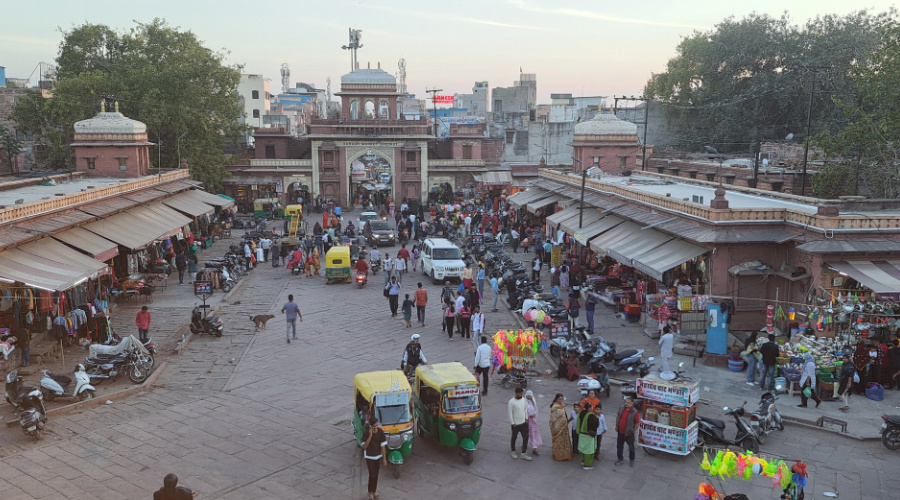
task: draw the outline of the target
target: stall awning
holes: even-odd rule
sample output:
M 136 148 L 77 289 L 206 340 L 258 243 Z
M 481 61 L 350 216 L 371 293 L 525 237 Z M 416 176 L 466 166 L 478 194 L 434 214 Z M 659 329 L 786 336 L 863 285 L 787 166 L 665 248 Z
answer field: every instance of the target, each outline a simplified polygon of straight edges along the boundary
M 182 232 L 183 227 L 191 223 L 191 219 L 166 206 L 159 204 L 154 204 L 135 208 L 126 212 L 137 216 L 147 221 L 162 230 L 161 237 L 163 238 L 170 237 Z
M 624 242 L 639 236 L 641 226 L 630 222 L 623 222 L 608 231 L 601 234 L 590 241 L 591 249 L 601 256 L 606 256 L 610 247 L 615 244 Z
M 533 213 L 540 209 L 553 203 L 560 202 L 563 198 L 560 196 L 554 194 L 532 202 L 527 202 L 527 211 Z
M 161 200 L 161 203 L 189 216 L 197 217 L 210 214 L 214 212 L 214 207 L 197 200 L 187 192 L 183 192 Z
M 644 254 L 649 252 L 672 239 L 672 236 L 650 229 L 640 231 L 636 237 L 627 241 L 621 241 L 611 245 L 608 250 L 608 255 L 612 257 L 621 263 L 628 265 L 632 265 L 632 260 Z
M 51 291 L 64 291 L 87 279 L 102 273 L 108 268 L 105 264 L 82 254 L 51 238 L 46 238 L 36 242 L 16 247 L 0 253 L 0 278 L 8 282 L 18 281 L 30 286 Z
M 705 248 L 692 244 L 682 240 L 674 239 L 655 248 L 648 252 L 633 258 L 633 267 L 644 272 L 658 280 L 662 280 L 665 272 L 707 252 Z
M 115 243 L 85 229 L 81 227 L 75 227 L 52 236 L 62 242 L 87 253 L 95 259 L 99 261 L 106 261 L 118 255 L 118 245 Z
M 196 200 L 209 205 L 223 209 L 231 208 L 235 205 L 234 200 L 225 198 L 199 189 L 193 189 L 182 193 L 191 197 Z
M 577 213 L 573 216 L 562 221 L 560 225 L 562 230 L 573 236 L 579 233 L 584 236 L 589 227 L 604 218 L 604 214 L 596 209 L 590 208 L 585 208 L 579 228 L 579 217 Z M 590 239 L 589 237 L 582 239 L 586 242 L 581 245 L 587 245 L 586 241 Z M 590 237 L 595 236 L 600 232 L 596 232 Z M 608 227 L 602 230 L 610 229 Z
M 521 207 L 532 201 L 549 196 L 551 193 L 543 189 L 532 187 L 525 191 L 516 194 L 508 198 L 507 202 L 515 206 Z
M 840 261 L 826 262 L 827 265 L 839 272 L 847 275 L 869 288 L 877 294 L 895 294 L 900 292 L 900 260 L 893 260 L 887 261 L 881 260 L 879 261 Z
M 137 250 L 142 249 L 157 239 L 161 239 L 177 232 L 185 225 L 191 223 L 190 219 L 166 207 L 160 205 L 151 209 L 145 206 L 139 207 L 117 214 L 106 219 L 82 226 L 87 230 L 119 244 L 130 250 Z
M 481 182 L 486 185 L 508 185 L 512 183 L 511 171 L 488 171 L 481 174 Z
M 602 233 L 608 231 L 624 222 L 624 219 L 611 215 L 607 215 L 579 229 L 577 227 L 577 218 L 572 223 L 569 219 L 562 224 L 563 228 L 572 234 L 574 239 L 580 244 L 584 246 L 588 245 L 588 242 Z M 593 210 L 593 212 L 599 215 L 601 212 Z M 574 224 L 569 229 L 569 223 Z
M 574 206 L 555 213 L 551 215 L 546 218 L 546 222 L 548 225 L 552 225 L 551 229 L 555 230 L 555 226 L 565 220 L 573 216 L 577 216 L 579 212 L 579 206 Z M 589 209 L 585 209 L 586 214 Z

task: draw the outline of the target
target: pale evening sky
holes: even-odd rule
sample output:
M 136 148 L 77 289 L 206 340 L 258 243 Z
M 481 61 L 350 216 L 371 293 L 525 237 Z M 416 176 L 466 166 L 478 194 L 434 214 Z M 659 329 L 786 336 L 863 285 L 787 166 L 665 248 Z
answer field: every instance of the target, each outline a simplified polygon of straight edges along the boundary
M 255 3 L 243 1 L 156 0 L 152 2 L 125 0 L 47 0 L 40 2 L 16 2 L 5 6 L 3 27 L 0 31 L 0 66 L 5 66 L 7 77 L 28 78 L 39 62 L 54 62 L 63 30 L 88 22 L 104 24 L 123 31 L 134 26 L 133 20 L 145 22 L 160 16 L 173 26 L 194 32 L 209 49 L 229 51 L 226 62 L 244 65 L 243 72 L 261 74 L 270 79 L 273 93 L 281 92 L 280 65 L 287 62 L 291 69 L 291 84 L 304 81 L 324 89 L 327 77 L 331 77 L 333 93 L 339 90 L 340 76 L 350 71 L 350 54 L 339 47 L 348 42 L 348 27 L 362 29 L 360 67 L 380 67 L 395 74 L 399 58 L 406 58 L 408 89 L 422 99 L 425 89 L 442 88 L 443 94 L 470 93 L 474 82 L 488 80 L 490 88 L 511 86 L 521 71 L 537 74 L 539 103 L 548 103 L 550 93 L 571 93 L 576 96 L 639 95 L 652 72 L 662 72 L 680 40 L 696 30 L 707 31 L 729 15 L 739 19 L 754 11 L 777 17 L 786 9 L 795 24 L 802 25 L 810 18 L 826 14 L 844 15 L 863 8 L 882 13 L 895 4 L 887 0 L 801 0 L 793 2 L 758 0 L 750 2 L 645 0 L 641 2 L 582 0 L 453 0 L 445 2 L 340 0 Z

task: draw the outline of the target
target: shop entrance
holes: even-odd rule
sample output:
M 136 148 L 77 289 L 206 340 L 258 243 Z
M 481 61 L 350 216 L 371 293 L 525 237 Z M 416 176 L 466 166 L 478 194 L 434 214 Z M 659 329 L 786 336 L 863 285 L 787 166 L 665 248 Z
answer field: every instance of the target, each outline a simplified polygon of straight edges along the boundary
M 373 208 L 383 207 L 388 196 L 393 197 L 392 187 L 393 183 L 393 169 L 390 161 L 372 150 L 368 151 L 355 159 L 351 163 L 351 172 L 350 195 L 355 204 L 362 202 L 362 207 L 367 207 L 371 204 Z

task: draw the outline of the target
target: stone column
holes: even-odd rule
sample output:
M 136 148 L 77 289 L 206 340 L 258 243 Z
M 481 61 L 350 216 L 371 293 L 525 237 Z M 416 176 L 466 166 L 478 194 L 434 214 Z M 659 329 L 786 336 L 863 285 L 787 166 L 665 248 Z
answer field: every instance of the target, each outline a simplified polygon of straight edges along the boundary
M 311 190 L 311 196 L 315 199 L 320 193 L 321 188 L 320 183 L 320 174 L 319 151 L 322 141 L 311 141 L 311 158 L 312 162 L 311 173 L 312 179 L 310 188 Z
M 420 149 L 420 170 L 419 168 L 420 176 L 420 202 L 425 203 L 430 187 L 429 179 L 428 156 L 428 145 L 427 141 L 419 141 L 418 145 Z

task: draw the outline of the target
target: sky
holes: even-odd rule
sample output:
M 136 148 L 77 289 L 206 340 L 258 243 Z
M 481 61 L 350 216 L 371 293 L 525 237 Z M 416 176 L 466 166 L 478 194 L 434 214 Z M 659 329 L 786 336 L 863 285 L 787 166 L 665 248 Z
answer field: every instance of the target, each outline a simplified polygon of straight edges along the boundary
M 270 77 L 272 93 L 281 92 L 280 64 L 287 63 L 291 71 L 291 86 L 301 81 L 324 89 L 330 76 L 332 93 L 339 91 L 340 77 L 351 70 L 350 53 L 340 47 L 348 43 L 348 27 L 362 30 L 359 67 L 378 67 L 395 74 L 401 57 L 406 61 L 408 91 L 426 98 L 425 89 L 443 89 L 439 94 L 471 93 L 475 81 L 488 81 L 490 88 L 512 86 L 521 72 L 537 74 L 538 103 L 549 103 L 551 93 L 570 93 L 576 96 L 638 96 L 653 73 L 663 72 L 682 38 L 714 29 L 716 24 L 729 17 L 740 19 L 753 12 L 779 17 L 786 11 L 796 25 L 823 14 L 844 14 L 862 9 L 883 13 L 895 4 L 886 0 L 799 0 L 791 3 L 773 0 L 755 0 L 751 2 L 645 0 L 638 3 L 589 0 L 451 0 L 446 2 L 339 0 L 324 2 L 299 1 L 263 4 L 241 1 L 156 0 L 152 2 L 127 0 L 94 0 L 88 1 L 46 0 L 39 2 L 11 2 L 3 9 L 5 21 L 0 29 L 0 66 L 6 66 L 6 77 L 29 78 L 40 62 L 54 63 L 63 32 L 87 22 L 101 24 L 123 31 L 159 16 L 178 29 L 190 30 L 210 49 L 227 53 L 226 63 L 243 65 L 243 72 Z

